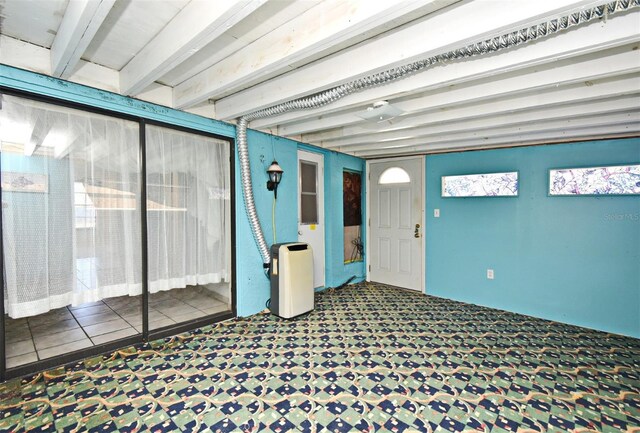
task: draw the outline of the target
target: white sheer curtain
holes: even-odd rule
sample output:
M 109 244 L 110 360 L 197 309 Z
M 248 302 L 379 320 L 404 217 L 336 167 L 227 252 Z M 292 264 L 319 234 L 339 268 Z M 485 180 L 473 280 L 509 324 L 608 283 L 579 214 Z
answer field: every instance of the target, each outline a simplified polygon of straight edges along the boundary
M 194 285 L 227 282 L 229 278 L 229 223 L 228 219 L 229 203 L 229 147 L 226 142 L 212 138 L 155 126 L 146 126 L 148 247 L 149 289 L 151 293 Z
M 82 198 L 76 191 L 74 199 L 76 236 L 74 255 L 76 267 L 77 283 L 72 301 L 74 305 L 122 295 L 139 295 L 142 291 L 141 227 L 139 157 L 139 128 L 137 123 L 108 117 L 83 117 L 81 121 L 77 118 L 73 125 L 78 137 L 87 137 L 89 142 L 70 154 L 74 184 L 77 188 L 84 185 L 86 205 L 82 202 Z M 79 238 L 85 232 L 85 239 Z
M 3 95 L 0 113 L 0 149 L 2 153 L 2 188 L 5 300 L 5 312 L 14 318 L 36 315 L 67 305 L 76 305 L 109 297 L 141 294 L 141 258 L 138 153 L 138 123 L 65 108 L 11 96 Z
M 140 188 L 138 123 L 10 96 L 3 95 L 0 111 L 0 150 L 2 154 L 2 195 L 4 251 L 5 311 L 12 318 L 31 316 L 69 305 L 76 305 L 116 296 L 142 294 L 142 284 Z M 149 286 L 151 292 L 229 281 L 229 147 L 226 142 L 199 135 L 147 125 L 147 201 Z

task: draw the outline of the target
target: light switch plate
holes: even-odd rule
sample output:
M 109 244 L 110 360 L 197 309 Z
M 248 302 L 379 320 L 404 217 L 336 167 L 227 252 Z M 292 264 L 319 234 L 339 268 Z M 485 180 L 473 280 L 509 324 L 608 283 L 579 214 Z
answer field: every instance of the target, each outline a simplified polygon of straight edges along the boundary
M 489 279 L 493 280 L 494 278 L 494 270 L 492 269 L 487 269 L 487 279 Z
M 435 218 L 439 218 L 440 216 L 440 209 L 436 209 L 438 208 L 434 209 L 434 216 Z

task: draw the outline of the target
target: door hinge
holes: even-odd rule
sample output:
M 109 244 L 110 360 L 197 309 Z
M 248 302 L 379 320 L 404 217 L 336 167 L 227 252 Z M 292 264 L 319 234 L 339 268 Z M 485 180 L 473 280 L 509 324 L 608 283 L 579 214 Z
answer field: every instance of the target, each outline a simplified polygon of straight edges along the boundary
M 371 272 L 371 265 L 368 266 L 369 272 Z

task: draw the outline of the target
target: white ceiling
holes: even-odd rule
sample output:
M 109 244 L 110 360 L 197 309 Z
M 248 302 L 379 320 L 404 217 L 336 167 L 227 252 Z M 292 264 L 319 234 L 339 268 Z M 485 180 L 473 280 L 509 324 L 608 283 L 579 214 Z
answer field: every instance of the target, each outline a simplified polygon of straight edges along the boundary
M 405 1 L 331 0 L 0 0 L 0 62 L 231 122 L 239 116 L 289 100 L 307 96 L 383 70 L 442 53 L 605 2 L 588 0 L 409 0 Z M 366 158 L 466 149 L 640 135 L 640 7 L 516 48 L 438 66 L 396 82 L 357 93 L 321 108 L 292 112 L 251 122 L 250 127 Z M 404 114 L 376 125 L 357 116 L 377 101 L 386 100 Z
M 115 2 L 82 56 L 86 60 L 119 71 L 134 57 L 179 13 L 190 0 L 163 0 L 149 1 L 121 0 Z

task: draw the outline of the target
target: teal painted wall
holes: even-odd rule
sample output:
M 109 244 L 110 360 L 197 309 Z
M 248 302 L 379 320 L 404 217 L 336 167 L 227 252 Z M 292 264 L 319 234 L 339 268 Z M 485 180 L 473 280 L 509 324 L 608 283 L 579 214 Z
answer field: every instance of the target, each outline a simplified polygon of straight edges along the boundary
M 355 276 L 354 283 L 365 279 L 365 261 L 345 264 L 344 259 L 344 230 L 343 207 L 343 171 L 348 170 L 362 173 L 362 209 L 363 215 L 362 222 L 366 221 L 366 207 L 364 201 L 366 194 L 365 169 L 365 161 L 359 158 L 335 152 L 325 152 L 325 193 L 325 218 L 327 223 L 326 240 L 327 262 L 326 287 L 336 287 L 342 284 L 350 278 Z M 366 240 L 366 228 L 363 223 L 361 238 Z
M 276 242 L 297 241 L 297 151 L 299 147 L 325 154 L 325 164 L 326 276 L 326 286 L 339 285 L 351 275 L 362 276 L 364 272 L 364 263 L 358 263 L 345 266 L 343 262 L 342 243 L 342 169 L 347 168 L 364 172 L 364 161 L 358 158 L 327 151 L 290 140 L 269 135 L 256 131 L 249 130 L 248 135 L 250 159 L 256 205 L 268 245 L 273 242 L 272 217 L 273 193 L 266 190 L 266 169 L 273 159 L 277 159 L 285 172 L 278 190 L 278 198 L 276 208 Z M 218 121 L 65 81 L 0 64 L 0 85 L 7 87 L 141 117 L 229 137 L 235 138 L 235 126 Z M 237 310 L 239 316 L 251 315 L 263 309 L 269 296 L 269 282 L 263 272 L 262 261 L 252 236 L 241 193 L 238 158 L 236 153 L 236 264 Z
M 273 193 L 266 191 L 267 176 L 266 171 L 273 159 L 277 160 L 284 172 L 278 191 L 278 198 L 276 204 L 276 243 L 298 241 L 297 215 L 298 209 L 297 194 L 298 170 L 297 153 L 299 149 L 318 153 L 324 155 L 325 229 L 325 287 L 335 287 L 343 283 L 351 276 L 356 276 L 355 282 L 364 280 L 364 262 L 348 264 L 344 265 L 343 244 L 343 198 L 342 173 L 344 169 L 364 172 L 365 160 L 351 156 L 318 148 L 284 138 L 273 136 L 250 130 L 248 134 L 249 147 L 255 202 L 266 240 L 270 246 L 273 242 L 272 216 Z M 238 191 L 236 227 L 237 244 L 239 249 L 237 270 L 238 298 L 238 314 L 244 316 L 249 315 L 264 309 L 270 296 L 269 282 L 263 271 L 262 260 L 254 242 L 240 193 L 241 186 L 239 176 L 236 177 L 236 190 Z
M 299 142 L 298 149 L 324 154 L 325 177 L 324 188 L 325 195 L 324 199 L 325 205 L 325 284 L 325 288 L 340 286 L 353 276 L 354 278 L 351 283 L 359 282 L 365 280 L 365 261 L 344 264 L 344 255 L 343 184 L 343 172 L 347 170 L 362 173 L 362 204 L 363 222 L 366 217 L 365 198 L 366 194 L 365 175 L 365 160 L 352 156 L 311 146 Z M 366 239 L 366 227 L 362 225 L 362 239 Z
M 640 162 L 640 139 L 626 139 L 432 155 L 426 157 L 426 199 L 427 231 L 426 254 L 426 289 L 428 294 L 640 338 L 640 196 L 582 197 L 547 197 L 549 168 L 592 166 Z M 441 198 L 440 176 L 498 171 L 519 171 L 520 190 L 518 198 Z M 495 269 L 495 280 L 486 279 L 486 268 Z M 441 218 L 433 218 L 433 208 L 440 208 Z
M 355 282 L 364 280 L 364 262 L 344 264 L 343 243 L 343 196 L 342 173 L 345 169 L 364 172 L 365 161 L 359 158 L 318 148 L 284 138 L 273 136 L 250 130 L 248 134 L 249 150 L 255 202 L 266 240 L 270 246 L 273 242 L 272 215 L 273 193 L 266 191 L 267 176 L 266 171 L 273 159 L 277 160 L 284 172 L 278 191 L 276 206 L 276 243 L 297 241 L 297 221 L 298 205 L 297 198 L 298 168 L 297 153 L 299 149 L 318 153 L 324 155 L 325 228 L 325 287 L 335 287 L 343 283 L 351 276 L 356 276 Z M 236 237 L 239 250 L 237 271 L 238 297 L 238 314 L 242 316 L 253 314 L 265 308 L 266 302 L 270 296 L 270 284 L 263 271 L 262 260 L 254 242 L 240 193 L 241 186 L 239 176 L 236 179 L 237 200 Z
M 276 243 L 297 241 L 297 142 L 249 130 L 248 135 L 249 151 L 255 203 L 266 241 L 269 246 L 273 244 L 272 211 L 274 194 L 266 189 L 267 175 L 266 170 L 275 158 L 284 171 L 278 190 L 278 198 L 276 202 Z M 237 305 L 238 315 L 245 316 L 253 314 L 266 308 L 266 302 L 270 296 L 270 284 L 264 272 L 262 259 L 256 246 L 245 210 L 241 190 L 240 174 L 236 178 L 236 218 L 237 270 L 236 279 L 238 288 L 237 295 Z M 236 166 L 238 166 L 237 155 L 236 156 Z

